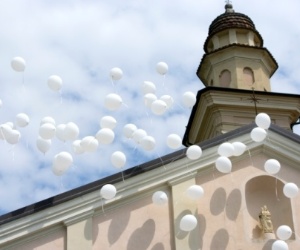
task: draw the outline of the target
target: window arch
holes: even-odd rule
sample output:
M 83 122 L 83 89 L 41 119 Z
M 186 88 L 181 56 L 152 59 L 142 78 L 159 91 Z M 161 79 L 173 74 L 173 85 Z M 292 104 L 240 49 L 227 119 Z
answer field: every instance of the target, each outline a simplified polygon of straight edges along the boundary
M 258 225 L 258 216 L 262 206 L 266 205 L 270 209 L 274 231 L 281 225 L 288 225 L 294 232 L 293 215 L 292 210 L 291 203 L 290 199 L 285 196 L 283 192 L 284 183 L 280 180 L 271 176 L 261 175 L 263 176 L 258 176 L 251 179 L 246 183 L 245 190 L 245 197 L 247 210 L 250 216 L 248 219 L 247 225 L 250 226 L 250 230 L 249 234 L 253 233 L 251 238 L 256 239 L 261 237 L 261 230 Z M 290 239 L 296 239 L 293 235 Z
M 247 67 L 246 66 L 243 70 L 243 79 L 245 84 L 249 86 L 252 86 L 254 83 L 255 82 L 253 70 L 251 68 Z
M 230 71 L 226 69 L 227 70 L 223 70 L 220 75 L 219 78 L 220 86 L 223 87 L 229 87 L 229 86 L 231 82 L 231 73 Z

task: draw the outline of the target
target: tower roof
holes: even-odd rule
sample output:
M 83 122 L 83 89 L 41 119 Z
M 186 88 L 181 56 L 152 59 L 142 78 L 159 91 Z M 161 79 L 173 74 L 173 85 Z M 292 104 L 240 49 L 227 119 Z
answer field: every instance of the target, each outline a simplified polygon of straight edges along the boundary
M 234 11 L 233 8 L 232 4 L 228 3 L 225 6 L 225 13 L 222 14 L 215 18 L 212 22 L 209 27 L 208 36 L 205 42 L 204 47 L 205 52 L 207 52 L 207 46 L 208 42 L 215 34 L 227 29 L 244 29 L 253 31 L 256 34 L 260 41 L 261 47 L 263 46 L 263 40 L 261 36 L 257 30 L 256 31 L 255 25 L 253 22 L 247 15 L 240 13 Z

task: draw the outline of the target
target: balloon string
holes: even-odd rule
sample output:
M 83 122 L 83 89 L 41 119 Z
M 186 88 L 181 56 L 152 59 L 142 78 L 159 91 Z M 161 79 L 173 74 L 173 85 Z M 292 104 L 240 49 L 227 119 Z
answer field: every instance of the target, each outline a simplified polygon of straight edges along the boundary
M 177 105 L 180 109 L 185 110 L 185 108 L 179 104 L 178 105 L 175 101 L 175 105 Z
M 254 165 L 251 154 L 250 150 L 248 148 L 248 152 L 251 163 L 252 166 L 254 166 Z
M 115 86 L 114 82 L 112 78 L 111 79 L 110 78 L 113 89 L 114 92 L 117 93 L 116 84 Z
M 7 142 L 4 134 L 2 129 L 0 127 L 1 134 L 4 139 L 5 143 L 6 145 L 7 143 Z
M 101 199 L 101 203 L 102 211 L 105 217 L 106 215 L 104 209 L 104 199 L 103 196 Z
M 122 178 L 123 182 L 125 182 L 124 175 L 124 171 L 121 171 Z
M 62 176 L 59 176 L 60 187 L 60 191 L 63 191 L 64 187 L 62 179 Z
M 123 104 L 126 108 L 130 108 L 129 107 L 126 103 L 122 102 L 122 106 Z
M 281 201 L 280 200 L 278 196 L 278 194 L 277 185 L 278 187 L 277 182 L 278 180 L 275 175 L 275 190 L 277 201 Z
M 156 150 L 155 153 L 157 155 L 161 162 L 165 170 L 167 170 L 166 166 L 165 166 L 161 157 L 157 152 Z

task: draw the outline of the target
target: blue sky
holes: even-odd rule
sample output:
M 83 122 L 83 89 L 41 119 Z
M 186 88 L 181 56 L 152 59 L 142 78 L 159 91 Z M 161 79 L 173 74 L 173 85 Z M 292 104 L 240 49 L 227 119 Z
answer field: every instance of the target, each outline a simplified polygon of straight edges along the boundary
M 224 12 L 224 1 L 177 1 L 111 1 L 40 1 L 2 0 L 0 5 L 0 99 L 3 103 L 0 109 L 0 124 L 11 122 L 15 123 L 16 115 L 23 112 L 30 117 L 29 126 L 17 129 L 21 132 L 20 141 L 14 146 L 0 139 L 0 213 L 2 214 L 120 171 L 112 166 L 109 158 L 114 151 L 122 151 L 128 157 L 124 169 L 138 165 L 148 160 L 159 157 L 173 151 L 166 144 L 166 137 L 172 133 L 182 136 L 191 110 L 182 104 L 182 95 L 187 91 L 196 92 L 204 86 L 195 74 L 203 54 L 203 44 L 207 36 L 208 27 L 214 18 Z M 300 1 L 292 0 L 287 4 L 282 2 L 252 0 L 254 1 L 233 1 L 234 9 L 251 17 L 264 40 L 264 44 L 276 59 L 280 67 L 271 80 L 272 91 L 299 94 L 300 90 L 300 58 L 297 52 L 300 37 L 299 16 L 297 12 L 300 8 Z M 49 115 L 55 119 L 56 125 L 74 122 L 80 129 L 79 139 L 96 134 L 100 128 L 99 123 L 102 116 L 113 116 L 117 121 L 114 143 L 99 146 L 96 152 L 77 155 L 72 152 L 72 142 L 63 142 L 53 137 L 51 148 L 45 155 L 37 149 L 36 144 L 41 119 Z M 161 116 L 154 115 L 144 104 L 142 88 L 144 81 L 150 81 L 156 84 L 156 96 L 169 95 L 174 99 L 174 105 Z M 157 141 L 153 151 L 145 151 L 136 143 L 122 135 L 123 126 L 131 122 Z M 61 151 L 71 152 L 73 159 L 73 163 L 70 169 L 61 177 L 54 176 L 51 169 L 53 157 Z M 124 102 L 118 110 L 112 112 L 104 107 L 105 96 L 111 93 L 118 93 Z M 47 87 L 47 80 L 50 75 L 59 75 L 63 81 L 61 93 L 54 92 Z M 16 55 L 26 59 L 26 68 L 24 73 L 15 72 L 11 67 L 10 62 Z M 120 67 L 123 72 L 123 77 L 112 84 L 109 74 L 112 67 Z M 161 61 L 167 62 L 169 69 L 165 77 L 156 72 L 156 64 Z

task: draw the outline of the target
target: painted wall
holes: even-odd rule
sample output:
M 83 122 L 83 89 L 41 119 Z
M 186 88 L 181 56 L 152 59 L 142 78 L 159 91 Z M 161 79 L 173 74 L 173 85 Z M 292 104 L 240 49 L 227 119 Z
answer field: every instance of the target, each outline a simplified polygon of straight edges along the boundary
M 275 232 L 277 227 L 284 224 L 290 226 L 294 232 L 300 226 L 300 219 L 296 212 L 300 210 L 300 201 L 299 197 L 291 199 L 285 197 L 282 191 L 284 183 L 289 182 L 293 182 L 299 186 L 300 184 L 300 175 L 299 171 L 281 162 L 281 169 L 278 175 L 278 180 L 266 173 L 264 169 L 264 163 L 268 158 L 262 154 L 257 156 L 246 158 L 240 162 L 233 163 L 233 170 L 231 174 L 221 174 L 214 168 L 204 174 L 199 174 L 196 178 L 196 182 L 204 188 L 205 193 L 205 197 L 197 202 L 198 206 L 198 221 L 200 229 L 201 249 L 270 249 L 273 241 L 265 238 L 260 227 L 258 216 L 262 206 L 266 205 L 271 213 Z M 295 240 L 295 234 L 288 242 L 290 249 L 300 249 L 300 242 Z
M 112 249 L 121 250 L 119 249 L 136 250 L 140 249 L 163 250 L 174 249 L 172 246 L 171 239 L 172 231 L 170 223 L 170 210 L 169 205 L 157 206 L 152 203 L 152 193 L 149 193 L 146 197 L 118 208 L 112 211 L 103 211 L 99 216 L 95 216 L 93 220 L 93 250 L 99 250 Z

